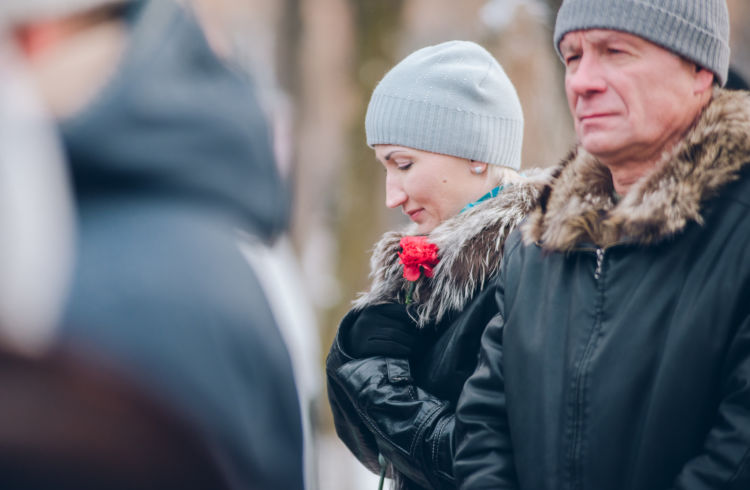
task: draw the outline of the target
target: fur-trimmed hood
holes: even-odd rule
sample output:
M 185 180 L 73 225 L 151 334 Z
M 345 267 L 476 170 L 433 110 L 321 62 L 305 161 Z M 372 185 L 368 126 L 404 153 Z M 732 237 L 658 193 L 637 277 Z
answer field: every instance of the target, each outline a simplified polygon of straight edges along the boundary
M 554 172 L 555 178 L 522 228 L 526 244 L 537 243 L 550 251 L 569 251 L 582 243 L 605 247 L 624 242 L 646 245 L 657 243 L 678 233 L 690 222 L 702 223 L 702 205 L 729 183 L 737 179 L 741 169 L 750 162 L 750 97 L 747 93 L 715 89 L 712 100 L 686 135 L 671 151 L 665 153 L 653 171 L 639 180 L 615 206 L 613 199 L 613 186 L 610 171 L 594 157 L 581 148 L 576 149 Z
M 440 224 L 428 236 L 429 241 L 438 246 L 440 261 L 436 267 L 432 278 L 423 277 L 417 281 L 412 297 L 416 306 L 417 322 L 420 327 L 440 321 L 447 313 L 461 310 L 499 269 L 504 242 L 511 230 L 519 224 L 535 206 L 543 190 L 550 182 L 550 169 L 527 171 L 525 180 L 506 187 L 497 197 L 486 200 Z M 354 310 L 370 305 L 391 302 L 404 302 L 406 288 L 412 284 L 403 278 L 403 268 L 398 259 L 401 238 L 416 234 L 416 225 L 411 225 L 401 232 L 387 232 L 375 246 L 371 259 L 371 287 L 369 291 L 361 294 L 354 303 Z

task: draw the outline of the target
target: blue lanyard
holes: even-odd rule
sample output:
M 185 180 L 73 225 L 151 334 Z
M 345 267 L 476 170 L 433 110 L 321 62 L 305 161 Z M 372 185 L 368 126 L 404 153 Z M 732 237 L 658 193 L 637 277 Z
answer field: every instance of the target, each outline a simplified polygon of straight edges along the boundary
M 481 197 L 477 200 L 473 202 L 468 204 L 461 210 L 459 214 L 467 210 L 488 199 L 496 197 L 504 188 L 506 186 L 503 185 L 496 187 L 486 194 Z

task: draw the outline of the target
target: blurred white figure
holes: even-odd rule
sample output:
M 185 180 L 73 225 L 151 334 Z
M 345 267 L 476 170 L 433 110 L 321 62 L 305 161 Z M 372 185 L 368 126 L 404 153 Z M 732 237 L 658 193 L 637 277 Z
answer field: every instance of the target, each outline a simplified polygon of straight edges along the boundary
M 316 432 L 315 406 L 322 392 L 322 378 L 319 364 L 320 344 L 315 316 L 302 283 L 300 267 L 288 238 L 282 235 L 273 245 L 268 245 L 258 238 L 245 233 L 240 233 L 239 246 L 259 280 L 272 310 L 275 319 L 289 351 L 294 371 L 301 411 L 304 440 L 305 485 L 307 490 L 316 490 L 318 478 L 317 472 L 318 460 L 315 448 Z
M 26 352 L 38 352 L 51 341 L 67 290 L 71 268 L 74 223 L 68 176 L 58 139 L 49 116 L 35 93 L 24 63 L 11 47 L 10 43 L 3 43 L 0 52 L 0 237 L 0 330 L 5 341 Z

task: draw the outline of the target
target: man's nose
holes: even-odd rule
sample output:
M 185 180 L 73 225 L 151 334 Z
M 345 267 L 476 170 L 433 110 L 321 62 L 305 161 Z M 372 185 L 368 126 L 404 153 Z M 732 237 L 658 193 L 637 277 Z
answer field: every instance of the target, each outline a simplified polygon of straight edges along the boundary
M 568 89 L 578 96 L 601 92 L 606 89 L 606 82 L 603 73 L 601 62 L 598 57 L 592 54 L 582 54 L 577 65 L 574 69 L 569 69 L 566 73 L 566 82 Z
M 386 199 L 385 203 L 388 208 L 395 208 L 402 205 L 407 199 L 407 195 L 404 191 L 402 186 L 400 180 L 389 173 L 386 176 Z

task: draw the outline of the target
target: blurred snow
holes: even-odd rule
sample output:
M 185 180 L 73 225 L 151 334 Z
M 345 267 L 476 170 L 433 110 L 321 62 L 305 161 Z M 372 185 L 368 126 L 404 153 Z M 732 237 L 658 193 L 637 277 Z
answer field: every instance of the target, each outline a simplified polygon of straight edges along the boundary
M 489 0 L 481 9 L 479 13 L 481 21 L 488 27 L 494 31 L 501 32 L 511 25 L 517 13 L 517 9 L 525 9 L 528 14 L 536 19 L 541 23 L 548 23 L 550 12 L 548 5 L 544 2 L 540 0 Z
M 349 451 L 346 447 L 334 434 L 329 435 L 321 435 L 316 443 L 319 465 L 319 488 L 329 490 L 374 490 L 378 487 L 379 477 L 365 468 Z M 386 480 L 383 489 L 392 488 L 390 480 Z

